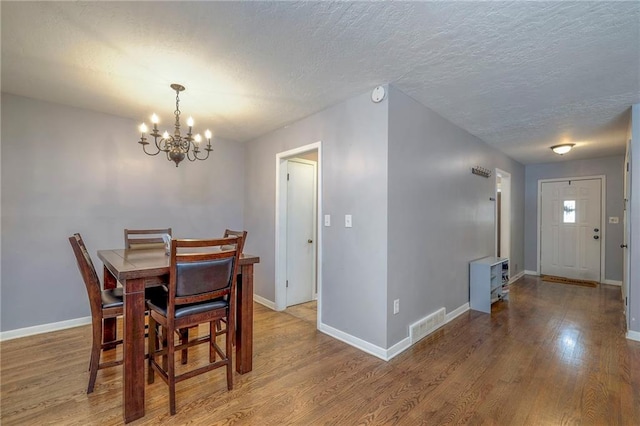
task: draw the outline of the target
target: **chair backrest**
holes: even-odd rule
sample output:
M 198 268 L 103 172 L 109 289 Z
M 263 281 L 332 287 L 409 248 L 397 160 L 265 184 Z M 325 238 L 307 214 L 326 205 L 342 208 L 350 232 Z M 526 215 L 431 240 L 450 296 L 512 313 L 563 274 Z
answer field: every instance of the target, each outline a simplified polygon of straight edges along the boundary
M 226 229 L 223 236 L 225 238 L 232 236 L 242 237 L 241 238 L 241 239 L 238 244 L 239 244 L 239 253 L 242 254 L 243 252 L 243 248 L 246 241 L 247 235 L 247 231 L 236 231 L 228 229 Z
M 167 234 L 172 237 L 172 228 L 167 228 L 165 229 L 124 229 L 124 236 L 125 248 L 130 249 L 143 249 L 164 248 L 164 242 L 161 235 Z
M 227 238 L 199 240 L 193 239 L 173 239 L 171 247 L 168 316 L 173 317 L 176 305 L 195 303 L 216 299 L 228 295 L 229 304 L 232 311 L 235 306 L 235 292 L 238 267 L 239 252 L 238 247 L 239 238 L 234 236 Z
M 88 294 L 92 315 L 92 316 L 101 315 L 102 306 L 101 287 L 99 279 L 90 256 L 80 234 L 76 232 L 73 236 L 69 237 L 69 241 L 72 247 L 80 273 L 83 279 Z

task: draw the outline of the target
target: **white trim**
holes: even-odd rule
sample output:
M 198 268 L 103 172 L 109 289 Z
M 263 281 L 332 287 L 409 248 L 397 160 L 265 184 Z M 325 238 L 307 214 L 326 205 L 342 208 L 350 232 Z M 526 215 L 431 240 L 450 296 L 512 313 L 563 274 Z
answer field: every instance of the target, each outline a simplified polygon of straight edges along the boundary
M 319 322 L 318 325 L 318 330 L 328 335 L 352 346 L 362 351 L 370 354 L 385 361 L 388 361 L 399 354 L 403 352 L 412 346 L 410 336 L 403 339 L 389 348 L 385 349 L 327 325 Z M 445 315 L 445 323 L 436 329 L 438 329 L 450 322 L 470 309 L 469 303 L 464 304 Z
M 402 340 L 386 350 L 386 359 L 387 361 L 393 358 L 403 352 L 411 346 L 412 346 L 410 337 L 406 337 L 406 338 Z
M 466 303 L 450 312 L 445 315 L 445 324 L 449 323 L 450 322 L 459 316 L 463 314 L 468 311 L 469 311 L 470 307 L 470 303 Z
M 522 271 L 520 272 L 514 276 L 510 277 L 509 283 L 510 285 L 512 284 L 521 278 L 525 275 L 525 271 Z
M 256 294 L 254 294 L 253 298 L 254 302 L 258 303 L 266 307 L 275 311 L 276 307 L 275 303 L 271 301 Z
M 286 257 L 280 254 L 282 248 L 286 247 L 286 229 L 282 229 L 281 205 L 286 200 L 280 190 L 281 182 L 283 180 L 281 163 L 288 158 L 307 152 L 317 150 L 318 157 L 317 166 L 317 209 L 316 214 L 317 260 L 316 258 L 317 271 L 318 307 L 317 305 L 318 319 L 317 323 L 320 323 L 322 309 L 321 308 L 322 268 L 322 233 L 320 228 L 321 224 L 322 208 L 322 158 L 321 141 L 316 142 L 276 154 L 276 186 L 275 190 L 276 194 L 275 207 L 275 309 L 279 311 L 286 309 Z
M 606 220 L 606 175 L 592 175 L 594 176 L 568 177 L 548 179 L 538 179 L 537 198 L 537 256 L 536 275 L 540 275 L 541 271 L 541 248 L 540 244 L 541 236 L 541 195 L 542 197 L 541 187 L 542 183 L 569 181 L 589 180 L 600 179 L 601 181 L 601 222 L 600 226 L 601 234 L 601 248 L 600 252 L 601 256 L 600 275 L 598 281 L 601 281 L 605 275 L 605 257 L 606 251 L 605 247 L 606 239 Z
M 622 281 L 616 280 L 605 279 L 600 283 L 616 286 L 622 286 Z
M 540 275 L 538 271 L 524 270 L 524 274 L 527 275 L 538 276 Z
M 57 331 L 80 326 L 91 324 L 91 316 L 85 317 L 45 324 L 1 332 L 0 333 L 0 341 L 4 341 L 24 337 Z
M 640 332 L 628 330 L 626 336 L 627 339 L 631 340 L 640 341 Z
M 381 359 L 387 361 L 388 359 L 387 350 L 344 332 L 329 326 L 325 324 L 319 323 L 318 330 L 334 338 Z

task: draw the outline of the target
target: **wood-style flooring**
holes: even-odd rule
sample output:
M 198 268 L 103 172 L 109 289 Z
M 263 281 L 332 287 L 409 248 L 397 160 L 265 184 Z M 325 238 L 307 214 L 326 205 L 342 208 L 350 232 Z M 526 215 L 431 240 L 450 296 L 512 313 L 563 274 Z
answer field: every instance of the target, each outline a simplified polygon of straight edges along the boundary
M 370 425 L 387 424 L 410 425 L 470 424 L 509 425 L 640 425 L 640 343 L 625 339 L 620 287 L 602 285 L 592 288 L 544 282 L 528 276 L 511 286 L 509 301 L 495 303 L 491 315 L 470 310 L 386 363 L 316 330 L 313 307 L 303 305 L 282 313 L 255 304 L 253 372 L 244 375 L 234 374 L 234 390 L 227 392 L 223 368 L 177 384 L 177 415 L 169 416 L 167 385 L 160 379 L 146 388 L 146 416 L 132 425 L 160 424 L 181 425 Z M 114 425 L 122 423 L 122 371 L 120 367 L 99 371 L 94 394 L 86 395 L 91 330 L 88 326 L 8 341 L 1 343 L 1 425 Z M 190 363 L 205 355 L 205 344 L 190 350 Z

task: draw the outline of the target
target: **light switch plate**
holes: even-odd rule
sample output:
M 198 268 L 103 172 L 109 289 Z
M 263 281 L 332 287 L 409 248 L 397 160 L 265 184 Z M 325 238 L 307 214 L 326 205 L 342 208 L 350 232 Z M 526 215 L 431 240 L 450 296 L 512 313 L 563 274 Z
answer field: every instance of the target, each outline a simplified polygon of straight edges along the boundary
M 346 216 L 345 214 L 345 227 L 349 228 L 352 227 L 352 215 L 347 214 Z
M 324 225 L 325 227 L 329 227 L 331 224 L 330 220 L 330 216 L 331 215 L 327 214 L 325 215 L 324 216 Z

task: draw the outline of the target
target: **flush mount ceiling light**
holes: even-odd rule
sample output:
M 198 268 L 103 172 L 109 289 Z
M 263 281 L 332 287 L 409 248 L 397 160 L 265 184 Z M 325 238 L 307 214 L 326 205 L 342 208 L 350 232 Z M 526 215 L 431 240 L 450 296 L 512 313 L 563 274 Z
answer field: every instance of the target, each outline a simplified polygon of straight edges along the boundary
M 156 148 L 156 152 L 148 152 L 145 146 L 150 144 L 145 136 L 147 129 L 146 123 L 142 123 L 139 128 L 142 135 L 138 142 L 143 146 L 143 150 L 147 155 L 154 156 L 162 152 L 166 153 L 167 159 L 175 162 L 176 168 L 185 157 L 190 161 L 201 160 L 206 160 L 212 150 L 211 145 L 211 141 L 212 133 L 208 128 L 205 132 L 205 137 L 208 141 L 207 147 L 205 148 L 206 156 L 198 156 L 201 153 L 199 145 L 203 138 L 199 134 L 193 135 L 192 130 L 194 123 L 193 118 L 189 117 L 187 121 L 188 131 L 186 136 L 181 136 L 180 127 L 179 93 L 185 90 L 185 87 L 179 84 L 171 84 L 171 88 L 176 92 L 176 102 L 174 132 L 171 136 L 166 130 L 161 136 L 157 126 L 159 119 L 155 113 L 150 117 L 153 124 L 153 129 L 149 136 L 154 136 L 154 141 Z
M 556 152 L 554 153 L 561 155 L 565 154 L 571 150 L 575 145 L 576 144 L 571 143 L 567 143 L 565 144 L 556 145 L 549 148 Z

